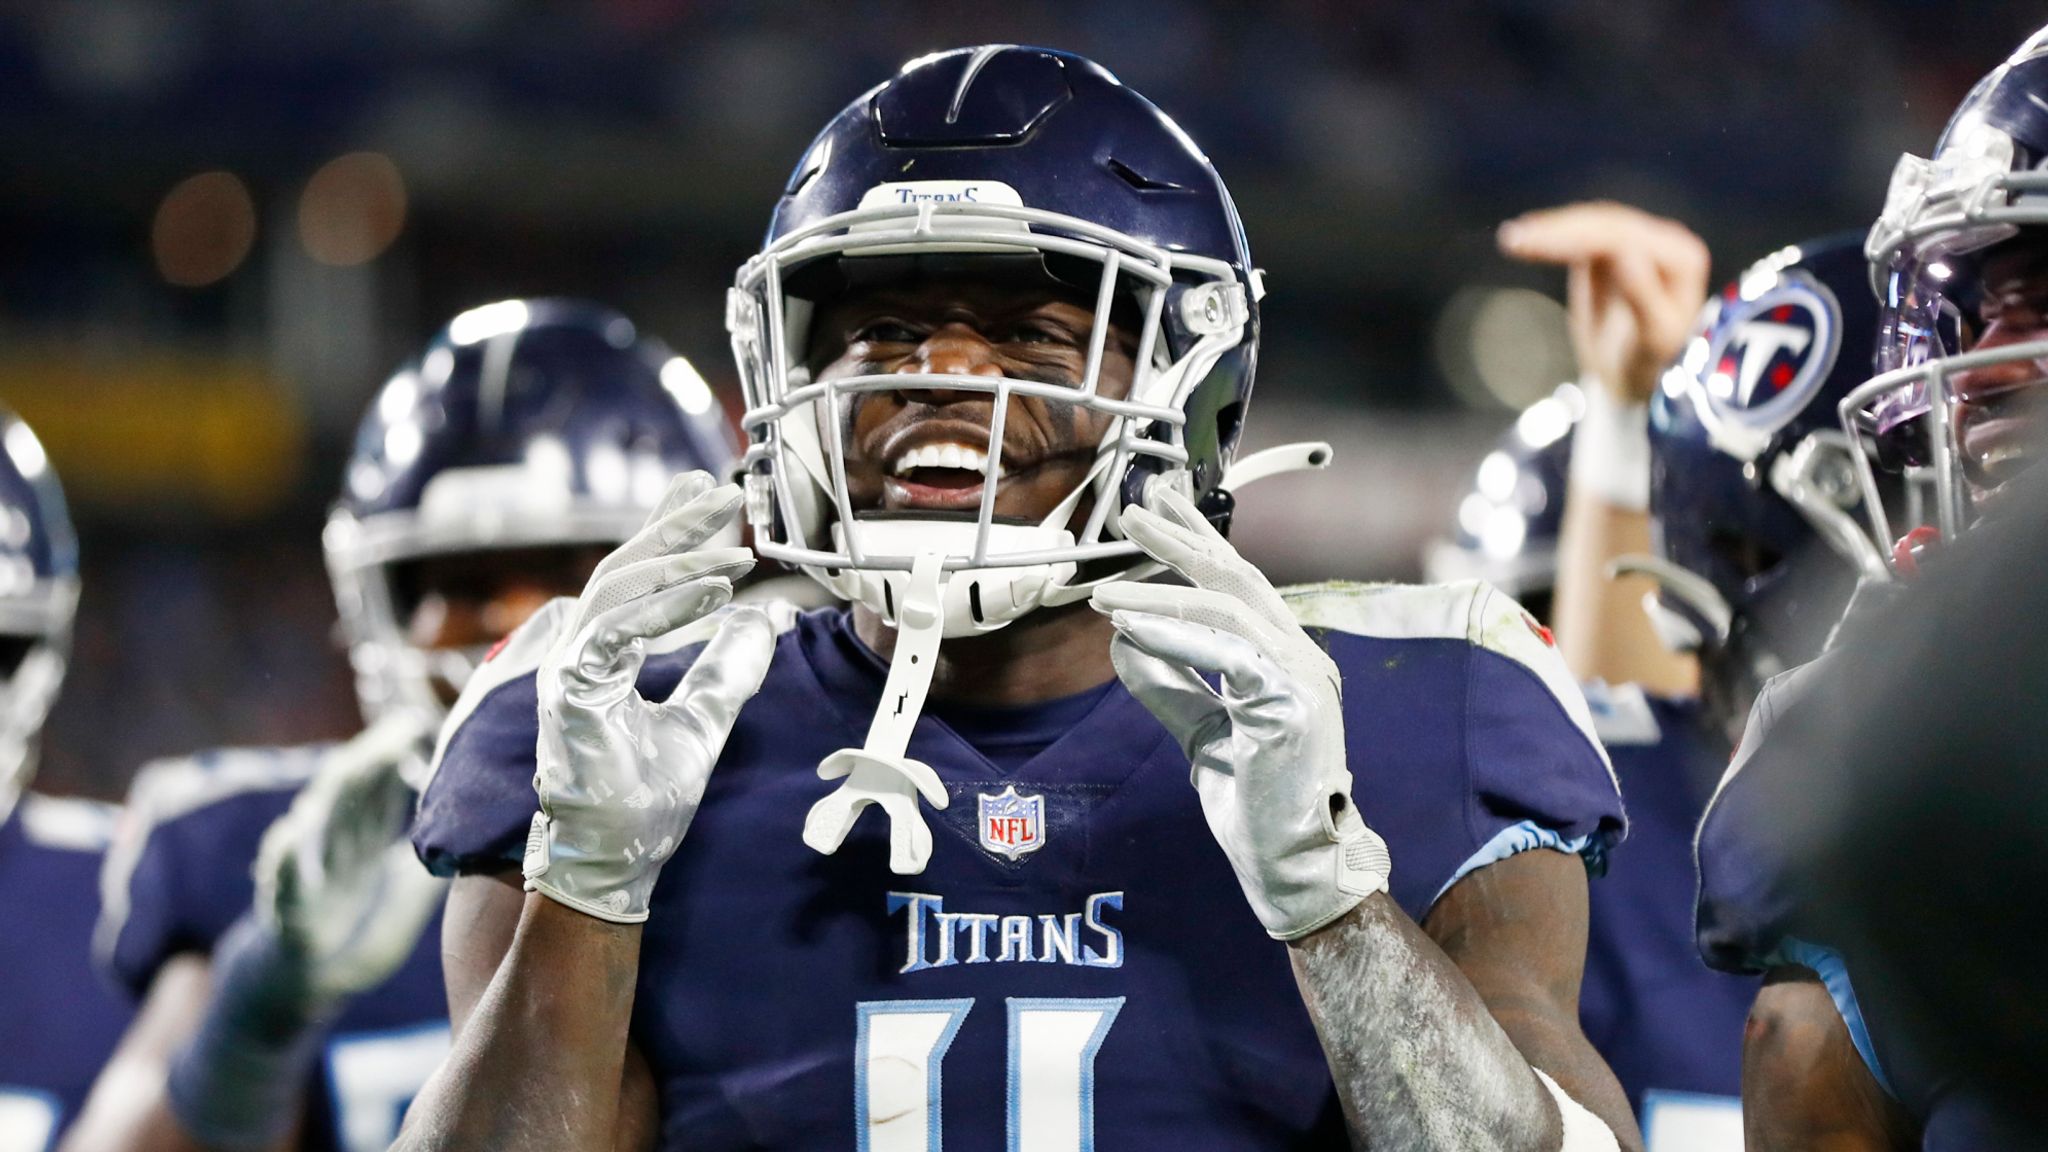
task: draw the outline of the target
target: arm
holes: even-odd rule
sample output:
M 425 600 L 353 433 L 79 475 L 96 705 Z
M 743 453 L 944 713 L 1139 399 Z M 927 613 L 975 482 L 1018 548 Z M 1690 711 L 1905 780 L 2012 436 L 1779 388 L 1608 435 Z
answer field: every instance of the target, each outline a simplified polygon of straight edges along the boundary
M 1884 1092 L 1859 1055 L 1836 1006 L 1818 976 L 1805 968 L 1783 967 L 1768 972 L 1745 1027 L 1742 1076 L 1745 1143 L 1754 1152 L 1901 1152 L 1921 1146 L 1916 1128 L 1900 1106 Z
M 654 1147 L 653 1094 L 644 1063 L 627 1059 L 641 928 L 588 916 L 536 893 L 523 895 L 498 877 L 478 876 L 458 885 L 465 922 L 479 927 L 481 942 L 503 934 L 508 918 L 514 929 L 502 962 L 494 962 L 487 945 L 443 949 L 456 1037 L 452 1053 L 411 1109 L 395 1149 L 586 1150 L 601 1152 Z
M 1567 663 L 1578 678 L 1640 684 L 1659 696 L 1695 695 L 1696 672 L 1690 659 L 1665 650 L 1640 605 L 1655 584 L 1640 575 L 1610 580 L 1608 566 L 1619 556 L 1652 552 L 1647 499 L 1649 477 L 1644 409 L 1665 367 L 1676 358 L 1705 299 L 1710 258 L 1703 242 L 1681 224 L 1614 202 L 1587 202 L 1529 214 L 1503 224 L 1498 236 L 1502 252 L 1518 260 L 1566 266 L 1570 335 L 1587 391 L 1588 413 L 1575 432 L 1566 508 L 1561 533 L 1553 622 Z
M 247 1151 L 296 1147 L 307 1083 L 319 1060 L 327 1026 L 353 996 L 380 985 L 412 952 L 422 929 L 440 903 L 441 888 L 397 842 L 410 810 L 410 792 L 398 772 L 401 761 L 419 753 L 425 726 L 413 717 L 391 717 L 324 755 L 317 773 L 265 832 L 252 870 L 257 886 L 253 904 L 203 955 L 189 954 L 171 960 L 152 978 L 144 1009 L 95 1089 L 71 1146 L 119 1152 Z
M 207 957 L 187 952 L 168 961 L 152 981 L 139 1011 L 97 1080 L 77 1120 L 68 1131 L 59 1152 L 211 1152 L 185 1131 L 171 1110 L 166 1086 L 173 1060 L 199 1030 L 213 1000 L 212 975 Z M 286 1152 L 297 1145 L 295 1132 L 272 1145 L 272 1152 Z
M 686 833 L 740 706 L 758 689 L 773 653 L 773 628 L 759 610 L 738 609 L 725 616 L 671 697 L 649 702 L 636 689 L 646 641 L 693 623 L 723 605 L 751 561 L 741 549 L 699 549 L 737 512 L 741 494 L 732 486 L 714 489 L 701 473 L 679 477 L 644 529 L 599 564 L 567 624 L 552 640 L 537 675 L 538 727 L 534 781 L 538 802 L 525 851 L 522 894 L 510 872 L 465 877 L 451 897 L 442 950 L 455 1036 L 452 1053 L 410 1108 L 397 1149 L 582 1150 L 593 1152 L 653 1147 L 657 1114 L 651 1076 L 629 1041 L 641 935 L 660 868 Z
M 1579 1152 L 1639 1145 L 1611 1077 L 1585 1049 L 1574 1019 L 1585 934 L 1584 868 L 1568 856 L 1562 869 L 1522 855 L 1475 871 L 1444 896 L 1451 908 L 1430 918 L 1453 948 L 1436 945 L 1388 896 L 1389 851 L 1353 803 L 1338 668 L 1298 624 L 1271 584 L 1225 542 L 1183 493 L 1156 481 L 1143 508 L 1126 507 L 1120 517 L 1127 537 L 1194 586 L 1112 583 L 1096 590 L 1091 601 L 1117 628 L 1110 652 L 1122 682 L 1183 745 L 1207 822 L 1268 934 L 1291 945 L 1295 971 L 1355 1133 L 1368 1147 L 1515 1149 Z M 1579 1102 L 1581 1092 L 1618 1117 L 1604 1121 Z
M 1383 893 L 1367 899 L 1342 920 L 1291 946 L 1295 975 L 1321 1038 L 1351 1126 L 1373 1147 L 1528 1149 L 1552 1152 L 1565 1142 L 1558 1104 L 1534 1072 L 1541 1068 L 1571 1099 L 1599 1118 L 1624 1148 L 1640 1148 L 1633 1118 L 1612 1075 L 1579 1031 L 1576 1014 L 1585 932 L 1584 868 L 1574 856 L 1532 850 L 1474 872 L 1447 892 L 1420 929 Z

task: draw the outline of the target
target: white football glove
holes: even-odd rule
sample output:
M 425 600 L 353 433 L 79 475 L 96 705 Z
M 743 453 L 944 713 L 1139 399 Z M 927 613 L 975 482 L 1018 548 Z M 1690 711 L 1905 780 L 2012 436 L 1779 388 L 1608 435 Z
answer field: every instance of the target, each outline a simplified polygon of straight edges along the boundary
M 293 958 L 311 1007 L 327 1007 L 381 984 L 408 958 L 442 900 L 446 885 L 426 871 L 404 837 L 413 813 L 414 796 L 402 773 L 407 763 L 427 755 L 434 733 L 433 716 L 411 711 L 392 714 L 324 755 L 313 778 L 263 836 L 254 867 L 256 917 L 284 946 L 279 955 Z
M 1302 630 L 1272 585 L 1213 528 L 1188 499 L 1160 480 L 1149 487 L 1146 508 L 1125 508 L 1120 521 L 1126 537 L 1195 586 L 1118 581 L 1098 589 L 1091 600 L 1118 628 L 1111 651 L 1120 679 L 1178 740 L 1188 756 L 1206 821 L 1228 857 L 1257 916 L 1275 939 L 1296 940 L 1338 919 L 1370 894 L 1386 890 L 1391 861 L 1383 840 L 1367 826 L 1351 800 L 1338 671 L 1326 653 Z M 1220 677 L 1220 694 L 1199 678 L 1202 672 Z
M 725 606 L 735 581 L 754 566 L 747 548 L 704 546 L 732 521 L 744 498 L 736 486 L 713 487 L 710 477 L 697 471 L 678 478 L 642 530 L 600 563 L 538 670 L 539 724 L 535 786 L 540 805 L 530 829 L 524 864 L 526 887 L 602 920 L 625 923 L 645 921 L 658 869 L 684 837 L 740 707 L 759 689 L 772 657 L 776 633 L 766 613 L 754 606 L 734 607 L 720 621 L 708 644 L 667 701 L 648 702 L 635 689 L 647 641 L 675 631 Z

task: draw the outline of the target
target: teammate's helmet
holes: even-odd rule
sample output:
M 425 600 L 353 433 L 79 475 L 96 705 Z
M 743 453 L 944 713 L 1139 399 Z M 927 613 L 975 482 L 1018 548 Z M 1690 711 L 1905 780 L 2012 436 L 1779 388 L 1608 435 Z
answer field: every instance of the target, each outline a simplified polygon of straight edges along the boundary
M 1576 385 L 1567 385 L 1524 410 L 1477 467 L 1473 487 L 1457 505 L 1451 537 L 1432 540 L 1425 555 L 1425 579 L 1433 583 L 1479 578 L 1509 595 L 1540 620 L 1548 622 L 1558 571 L 1557 549 L 1566 495 L 1568 463 L 1575 422 L 1582 415 L 1583 401 Z
M 1694 335 L 1651 401 L 1653 534 L 1662 564 L 1646 566 L 1660 586 L 1653 605 L 1666 639 L 1701 654 L 1703 698 L 1738 722 L 1762 681 L 1817 654 L 1859 576 L 1885 576 L 1881 547 L 1862 528 L 1857 462 L 1862 450 L 1838 427 L 1837 404 L 1864 381 L 1877 319 L 1856 234 L 1839 234 L 1781 250 L 1756 263 L 1709 301 Z
M 407 566 L 434 557 L 489 550 L 619 543 L 636 531 L 677 472 L 699 468 L 726 477 L 735 465 L 733 445 L 712 393 L 689 363 L 609 308 L 573 299 L 499 301 L 461 314 L 387 381 L 362 422 L 338 500 L 324 532 L 325 551 L 366 718 L 397 707 L 437 708 L 434 679 L 459 687 L 483 653 L 421 650 L 407 642 L 403 623 L 411 611 Z
M 2048 357 L 2048 340 L 2038 339 L 1975 351 L 1986 259 L 2024 244 L 2048 252 L 2048 29 L 2042 29 L 1975 86 L 1953 115 L 1929 159 L 1903 155 L 1895 168 L 1883 212 L 1864 245 L 1881 308 L 1876 377 L 1842 404 L 1842 419 L 1853 435 L 1876 446 L 1875 461 L 1882 467 L 1925 466 L 1933 477 L 1935 525 L 1949 535 L 1973 518 L 1970 465 L 1961 447 L 1957 416 L 1960 405 L 1988 403 L 1985 395 L 1970 396 L 1957 376 L 2003 365 L 2030 365 Z M 1881 499 L 1866 500 L 1875 531 L 1888 542 L 1915 524 L 1894 522 Z M 1994 391 L 2009 392 L 2041 383 L 2038 368 L 2021 384 L 2001 383 Z M 1866 469 L 1867 494 L 1875 495 L 1878 470 Z
M 54 703 L 66 669 L 79 587 L 77 543 L 59 481 L 33 431 L 13 414 L 0 409 L 0 823 L 5 821 L 34 771 L 41 729 Z
M 1228 506 L 1219 484 L 1233 456 L 1253 379 L 1260 289 L 1236 209 L 1211 163 L 1168 116 L 1098 65 L 1075 55 L 1032 47 L 986 46 L 922 56 L 847 107 L 824 128 L 796 166 L 768 228 L 764 250 L 739 269 L 727 321 L 746 396 L 748 513 L 760 554 L 799 566 L 829 587 L 892 618 L 886 585 L 903 581 L 918 554 L 941 554 L 950 573 L 943 602 L 947 636 L 993 629 L 1042 604 L 1082 599 L 1085 579 L 1123 574 L 1138 550 L 1119 536 L 1117 513 L 1151 475 L 1182 468 L 1193 497 L 1220 520 Z M 1041 524 L 1002 522 L 993 516 L 995 484 L 986 484 L 978 514 L 956 518 L 854 511 L 845 487 L 839 414 L 861 393 L 936 386 L 992 396 L 996 443 L 1009 397 L 1037 395 L 1112 417 L 1087 479 Z M 973 375 L 872 374 L 813 383 L 802 363 L 816 303 L 849 286 L 960 273 L 1051 281 L 1095 301 L 1094 343 L 1082 387 Z M 1103 344 L 1112 313 L 1136 326 L 1137 366 L 1128 397 L 1114 399 L 1097 391 Z M 1082 525 L 1071 524 L 1085 497 L 1093 504 Z

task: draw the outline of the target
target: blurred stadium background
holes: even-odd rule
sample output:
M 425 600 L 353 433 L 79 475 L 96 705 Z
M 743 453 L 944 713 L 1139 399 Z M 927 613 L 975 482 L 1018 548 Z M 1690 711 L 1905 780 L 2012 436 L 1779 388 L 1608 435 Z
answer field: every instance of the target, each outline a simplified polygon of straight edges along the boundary
M 1721 273 L 1794 238 L 1869 221 L 1900 150 L 1925 151 L 1966 85 L 2043 18 L 2035 7 L 1982 0 L 1446 0 L 1424 3 L 1317 0 L 1011 0 L 997 4 L 788 0 L 379 0 L 55 0 L 0 8 L 0 252 L 0 394 L 41 432 L 80 518 L 87 577 L 73 677 L 47 737 L 47 786 L 113 796 L 143 759 L 223 743 L 280 742 L 346 734 L 355 718 L 317 541 L 358 413 L 386 373 L 459 309 L 512 294 L 583 294 L 615 304 L 691 356 L 732 403 L 720 299 L 804 142 L 827 115 L 913 54 L 985 40 L 1044 43 L 1093 55 L 1180 119 L 1211 153 L 1237 195 L 1271 291 L 1251 446 L 1316 435 L 1340 445 L 1331 474 L 1279 480 L 1246 496 L 1239 535 L 1253 555 L 1281 577 L 1411 578 L 1423 540 L 1444 526 L 1480 452 L 1517 410 L 1572 374 L 1555 274 L 1510 265 L 1492 252 L 1494 224 L 1521 210 L 1594 194 L 1627 199 L 1688 221 L 1712 242 Z

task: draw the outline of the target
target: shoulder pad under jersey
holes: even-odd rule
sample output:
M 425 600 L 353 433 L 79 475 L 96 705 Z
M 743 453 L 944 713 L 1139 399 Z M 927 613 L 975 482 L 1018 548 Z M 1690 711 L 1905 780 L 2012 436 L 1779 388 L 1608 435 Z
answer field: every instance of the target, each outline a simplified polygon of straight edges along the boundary
M 16 811 L 24 836 L 39 846 L 56 850 L 92 853 L 105 852 L 111 844 L 119 807 L 102 801 L 73 797 L 59 797 L 30 791 L 23 796 Z
M 1550 632 L 1509 597 L 1480 580 L 1438 584 L 1361 583 L 1337 581 L 1283 588 L 1280 593 L 1302 625 L 1385 639 L 1458 639 L 1517 663 L 1536 677 L 1606 762 L 1586 700 L 1558 650 Z
M 101 875 L 102 908 L 94 945 L 101 955 L 108 955 L 130 912 L 132 876 L 153 834 L 164 825 L 205 808 L 247 793 L 298 789 L 313 775 L 330 744 L 283 747 L 217 749 L 191 756 L 151 761 L 136 773 L 114 829 Z

